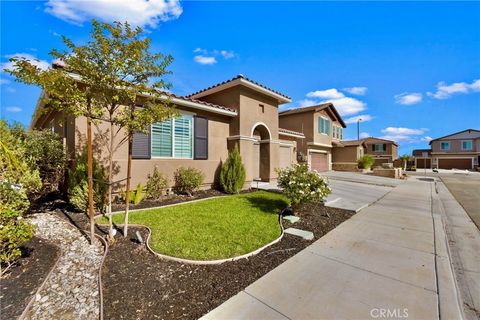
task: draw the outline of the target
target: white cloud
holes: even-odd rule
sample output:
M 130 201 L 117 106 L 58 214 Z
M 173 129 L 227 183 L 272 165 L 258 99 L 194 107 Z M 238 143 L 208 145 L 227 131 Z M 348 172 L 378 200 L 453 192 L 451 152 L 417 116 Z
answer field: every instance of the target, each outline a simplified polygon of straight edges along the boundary
M 427 95 L 433 98 L 438 99 L 446 99 L 450 98 L 453 94 L 465 94 L 480 91 L 480 80 L 474 80 L 472 83 L 460 82 L 459 83 L 447 84 L 444 82 L 439 82 L 437 85 L 437 91 L 433 93 L 431 92 L 427 92 Z
M 317 102 L 319 101 L 309 99 L 306 99 L 298 101 L 298 107 L 304 107 L 313 106 L 319 103 Z
M 217 62 L 216 56 L 217 57 L 221 57 L 226 60 L 232 59 L 233 58 L 237 56 L 237 55 L 234 51 L 230 50 L 209 50 L 202 48 L 199 47 L 195 49 L 194 48 L 193 52 L 199 54 L 193 58 L 195 61 L 201 64 L 213 64 Z
M 345 97 L 343 93 L 339 92 L 337 89 L 333 88 L 332 89 L 322 90 L 313 91 L 308 93 L 307 94 L 306 96 L 310 98 L 330 99 L 337 99 Z
M 7 107 L 6 110 L 7 112 L 16 113 L 21 112 L 22 110 L 22 108 L 15 106 L 11 106 L 13 107 Z
M 15 93 L 16 91 L 16 89 L 12 87 L 8 87 L 7 86 L 6 91 L 10 93 Z
M 211 65 L 217 63 L 217 61 L 215 57 L 209 56 L 198 55 L 194 57 L 195 62 L 199 63 L 200 64 L 207 65 Z
M 399 104 L 406 105 L 411 105 L 419 103 L 422 101 L 423 97 L 421 93 L 410 93 L 406 92 L 404 93 L 398 94 L 394 96 L 395 102 Z
M 104 21 L 109 22 L 119 21 L 123 22 L 127 21 L 134 26 L 147 26 L 151 28 L 156 28 L 160 22 L 176 19 L 181 15 L 183 10 L 178 0 L 98 0 L 92 1 L 70 0 L 49 0 L 45 5 L 45 12 L 46 12 L 60 19 L 73 24 L 80 25 L 85 21 L 94 18 Z
M 0 78 L 0 83 L 1 85 L 5 85 L 10 84 L 10 80 L 2 78 Z M 3 64 L 1 70 L 3 71 Z
M 355 123 L 359 120 L 362 122 L 364 122 L 371 121 L 373 118 L 373 116 L 366 114 L 362 114 L 364 115 L 359 115 L 348 118 L 344 121 L 346 124 L 350 124 Z
M 366 138 L 371 136 L 369 133 L 365 132 L 361 132 L 359 136 L 361 139 Z
M 326 100 L 319 102 L 321 103 L 325 103 L 329 102 L 333 104 L 337 110 L 342 116 L 355 114 L 365 110 L 367 105 L 363 102 L 354 98 L 349 97 L 345 97 L 343 98 Z
M 381 130 L 382 132 L 386 134 L 390 134 L 401 135 L 401 134 L 406 135 L 420 135 L 427 131 L 425 128 L 418 129 L 414 129 L 402 127 L 388 127 L 386 128 Z
M 47 61 L 43 60 L 41 60 L 30 54 L 26 53 L 15 53 L 17 54 L 6 55 L 5 57 L 9 59 L 14 57 L 19 59 L 23 58 L 27 60 L 32 64 L 43 70 L 44 70 L 48 69 L 50 65 Z M 15 68 L 14 64 L 12 62 L 8 61 L 9 62 L 2 63 L 0 68 L 2 72 L 6 69 L 10 69 L 10 70 Z
M 433 138 L 429 136 L 425 136 L 421 138 L 421 141 L 427 142 L 431 142 L 429 141 L 433 140 Z
M 343 90 L 351 94 L 360 95 L 365 95 L 368 89 L 367 87 L 352 87 L 348 88 L 344 88 Z
M 417 142 L 423 139 L 421 136 L 429 129 L 425 128 L 415 129 L 410 128 L 400 127 L 388 127 L 381 130 L 385 135 L 381 136 L 380 138 L 394 141 L 404 143 L 410 143 Z

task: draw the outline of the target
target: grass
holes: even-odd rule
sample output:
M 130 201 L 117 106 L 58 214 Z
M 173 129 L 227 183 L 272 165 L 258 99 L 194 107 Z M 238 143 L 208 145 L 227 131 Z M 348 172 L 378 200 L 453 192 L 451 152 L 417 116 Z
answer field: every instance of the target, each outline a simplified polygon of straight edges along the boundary
M 133 224 L 141 224 L 150 227 L 152 231 L 150 242 L 152 249 L 159 253 L 177 257 L 198 260 L 204 260 L 228 258 L 244 254 L 255 250 L 272 241 L 279 236 L 278 214 L 279 210 L 287 206 L 287 200 L 283 195 L 262 191 L 229 196 L 164 208 L 133 212 L 129 213 L 129 222 Z M 124 214 L 114 215 L 114 223 L 121 224 L 124 220 Z M 107 218 L 101 218 L 96 222 L 107 223 Z

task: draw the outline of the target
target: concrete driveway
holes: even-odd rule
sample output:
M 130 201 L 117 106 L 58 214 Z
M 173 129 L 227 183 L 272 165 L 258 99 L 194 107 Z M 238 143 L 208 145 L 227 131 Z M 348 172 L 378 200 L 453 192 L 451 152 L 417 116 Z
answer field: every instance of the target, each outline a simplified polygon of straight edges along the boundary
M 353 172 L 331 171 L 326 172 L 322 172 L 321 175 L 327 177 L 331 180 L 345 181 L 350 182 L 354 182 L 373 185 L 394 187 L 399 185 L 404 181 L 402 180 L 396 179 L 383 177 L 373 176 L 374 175 Z
M 373 203 L 392 190 L 392 187 L 367 184 L 338 180 L 330 179 L 329 184 L 333 192 L 327 197 L 325 205 L 331 207 L 339 208 L 357 212 Z
M 372 205 L 364 209 L 317 241 L 258 280 L 205 316 L 204 319 L 374 319 L 386 317 L 400 319 L 461 319 L 462 315 L 448 252 L 446 238 L 438 209 L 439 202 L 432 183 L 411 179 L 403 183 Z

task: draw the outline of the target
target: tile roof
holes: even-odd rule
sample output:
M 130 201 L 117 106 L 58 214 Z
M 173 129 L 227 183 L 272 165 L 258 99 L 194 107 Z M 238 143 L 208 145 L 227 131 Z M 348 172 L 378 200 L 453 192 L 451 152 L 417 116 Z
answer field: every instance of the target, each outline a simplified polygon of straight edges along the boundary
M 344 141 L 340 141 L 343 146 L 359 146 L 364 144 L 364 141 L 362 140 L 342 140 Z
M 279 129 L 279 133 L 284 133 L 289 134 L 296 135 L 300 136 L 305 137 L 303 133 L 298 132 L 291 130 L 280 128 Z
M 281 116 L 299 113 L 313 111 L 319 111 L 327 108 L 331 108 L 333 111 L 338 120 L 345 129 L 346 125 L 338 112 L 333 104 L 329 102 L 326 103 L 304 107 L 291 109 L 283 111 L 279 113 L 279 116 Z
M 385 139 L 384 139 L 373 137 L 369 137 L 361 139 L 362 140 L 366 143 L 391 143 L 397 146 L 399 145 L 394 141 Z
M 246 77 L 242 74 L 238 74 L 237 76 L 233 78 L 214 85 L 204 89 L 198 91 L 187 96 L 187 97 L 191 97 L 197 95 L 201 93 L 209 90 L 226 84 L 236 80 L 239 79 L 243 79 L 263 88 L 287 99 L 291 99 L 292 98 L 288 96 L 270 88 Z
M 179 96 L 172 93 L 164 93 L 168 96 L 179 99 L 184 100 L 190 102 L 196 103 L 215 108 L 223 110 L 237 113 L 237 110 L 233 108 L 231 108 L 224 106 L 215 104 L 201 100 L 199 100 L 183 96 Z

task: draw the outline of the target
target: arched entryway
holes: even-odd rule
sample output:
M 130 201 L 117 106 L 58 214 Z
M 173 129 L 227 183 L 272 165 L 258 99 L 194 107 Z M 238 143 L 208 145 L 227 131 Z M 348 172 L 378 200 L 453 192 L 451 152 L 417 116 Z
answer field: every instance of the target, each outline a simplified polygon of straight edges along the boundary
M 253 179 L 265 181 L 269 181 L 270 177 L 270 148 L 269 144 L 271 137 L 270 131 L 267 126 L 263 123 L 256 123 L 252 128 L 252 134 L 251 134 L 254 139 L 253 146 L 253 154 L 252 165 Z

